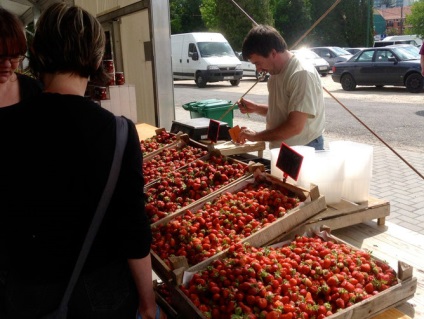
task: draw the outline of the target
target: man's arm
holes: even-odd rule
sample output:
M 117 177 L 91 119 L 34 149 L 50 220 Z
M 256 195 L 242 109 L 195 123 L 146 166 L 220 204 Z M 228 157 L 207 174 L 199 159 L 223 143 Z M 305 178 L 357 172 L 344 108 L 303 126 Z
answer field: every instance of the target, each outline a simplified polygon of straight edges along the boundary
M 241 141 L 244 142 L 247 140 L 252 141 L 263 141 L 284 140 L 288 139 L 292 137 L 301 133 L 306 123 L 308 116 L 308 114 L 296 111 L 292 111 L 289 115 L 288 119 L 283 123 L 277 127 L 273 129 L 256 132 L 252 130 L 248 129 L 242 129 L 240 136 Z

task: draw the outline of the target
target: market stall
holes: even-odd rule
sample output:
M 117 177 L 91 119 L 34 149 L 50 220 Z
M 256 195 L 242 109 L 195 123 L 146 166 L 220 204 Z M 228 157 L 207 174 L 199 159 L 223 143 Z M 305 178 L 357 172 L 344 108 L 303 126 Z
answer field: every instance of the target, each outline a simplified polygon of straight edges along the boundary
M 296 239 L 298 235 L 324 228 L 332 236 L 330 241 L 350 247 L 344 249 L 356 254 L 367 254 L 375 263 L 373 267 L 389 269 L 394 276 L 390 284 L 384 280 L 378 285 L 374 285 L 375 290 L 367 297 L 362 296 L 355 302 L 349 301 L 349 306 L 334 306 L 325 316 L 333 318 L 409 318 L 395 308 L 414 297 L 417 289 L 417 278 L 409 259 L 406 261 L 402 258 L 391 260 L 387 264 L 385 255 L 380 253 L 375 256 L 362 249 L 372 247 L 364 246 L 358 235 L 353 243 L 351 239 L 352 232 L 344 230 L 353 227 L 363 228 L 368 221 L 377 220 L 376 227 L 385 227 L 385 217 L 389 215 L 389 203 L 383 199 L 371 198 L 366 201 L 355 203 L 345 200 L 335 203 L 328 204 L 319 190 L 319 184 L 308 189 L 289 184 L 283 180 L 268 173 L 261 163 L 248 163 L 245 176 L 197 198 L 181 209 L 151 224 L 155 240 L 152 246 L 153 268 L 160 279 L 157 285 L 158 300 L 172 318 L 226 318 L 223 306 L 224 302 L 216 296 L 216 300 L 221 306 L 213 305 L 214 295 L 208 292 L 216 283 L 205 287 L 206 295 L 197 299 L 189 292 L 190 282 L 187 278 L 188 274 L 201 274 L 215 266 L 225 264 L 228 258 L 233 258 L 233 245 L 246 245 L 268 251 L 277 243 Z M 224 224 L 232 214 L 237 216 L 237 209 L 233 206 L 233 213 L 222 217 L 229 195 L 232 202 L 245 205 L 243 192 L 254 191 L 259 181 L 270 183 L 265 187 L 273 192 L 284 189 L 287 196 L 300 196 L 295 199 L 286 198 L 283 202 L 292 200 L 297 205 L 284 208 L 284 213 L 273 218 L 252 231 L 249 223 L 247 234 L 244 226 L 237 227 L 229 226 L 233 235 L 227 238 L 228 245 L 224 245 L 213 235 L 220 248 L 209 239 L 210 229 Z M 138 124 L 137 128 L 141 140 L 157 135 L 159 130 L 152 125 Z M 253 300 L 249 306 L 246 299 L 235 299 L 235 303 L 243 308 L 246 313 L 259 307 Z M 270 202 L 266 202 L 267 214 L 274 214 L 274 209 Z M 184 242 L 184 238 L 197 238 L 193 245 Z M 210 216 L 216 216 L 209 226 L 202 228 L 203 223 L 207 224 Z M 251 197 L 249 204 L 257 198 L 262 198 L 264 194 Z M 291 304 L 299 305 L 318 302 L 312 301 Z M 217 152 L 209 145 L 208 152 Z M 362 240 L 374 240 L 368 232 L 368 238 Z M 302 280 L 309 280 L 305 274 Z M 393 243 L 399 243 L 396 239 L 392 239 Z M 253 217 L 241 216 L 254 219 L 259 213 Z M 255 267 L 254 263 L 247 268 Z M 269 309 L 264 306 L 263 312 Z M 261 283 L 266 282 L 260 278 Z

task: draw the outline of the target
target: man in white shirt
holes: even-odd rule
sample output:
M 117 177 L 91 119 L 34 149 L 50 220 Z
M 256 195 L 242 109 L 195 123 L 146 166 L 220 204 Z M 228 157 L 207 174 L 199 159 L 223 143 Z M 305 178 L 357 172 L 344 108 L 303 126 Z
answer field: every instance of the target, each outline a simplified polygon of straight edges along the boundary
M 324 144 L 323 135 L 325 123 L 325 110 L 322 85 L 320 76 L 313 65 L 299 60 L 287 48 L 286 42 L 276 29 L 270 26 L 258 25 L 250 30 L 243 43 L 242 54 L 254 64 L 259 72 L 267 72 L 271 75 L 267 83 L 269 93 L 268 104 L 258 104 L 243 98 L 238 104 L 241 113 L 255 113 L 266 116 L 266 129 L 258 132 L 248 128 L 242 128 L 240 135 L 241 142 L 250 141 L 270 141 L 270 148 L 279 148 L 282 141 L 291 146 L 298 145 L 305 145 L 313 147 L 317 150 L 324 150 Z

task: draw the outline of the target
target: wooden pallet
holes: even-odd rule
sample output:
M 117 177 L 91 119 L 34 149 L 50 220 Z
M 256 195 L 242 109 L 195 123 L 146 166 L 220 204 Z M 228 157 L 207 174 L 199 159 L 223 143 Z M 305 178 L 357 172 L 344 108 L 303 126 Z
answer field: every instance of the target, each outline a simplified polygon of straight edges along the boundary
M 307 229 L 314 228 L 318 228 L 322 226 L 327 226 L 332 230 L 334 230 L 358 224 L 376 219 L 379 226 L 384 226 L 386 217 L 390 215 L 390 205 L 387 200 L 370 197 L 368 201 L 359 204 L 343 200 L 336 204 L 327 205 L 327 209 L 314 216 L 292 230 L 289 234 L 293 235 L 298 234 L 303 234 Z

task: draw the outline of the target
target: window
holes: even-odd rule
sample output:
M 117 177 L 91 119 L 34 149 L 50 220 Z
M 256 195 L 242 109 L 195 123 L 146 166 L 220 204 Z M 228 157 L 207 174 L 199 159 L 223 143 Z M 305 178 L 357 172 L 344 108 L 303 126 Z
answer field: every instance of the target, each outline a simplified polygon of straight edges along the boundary
M 358 57 L 357 62 L 372 62 L 373 54 L 374 56 L 374 51 L 365 51 Z
M 197 49 L 194 43 L 190 43 L 188 49 L 188 56 L 191 57 L 192 57 L 194 53 L 197 53 Z

